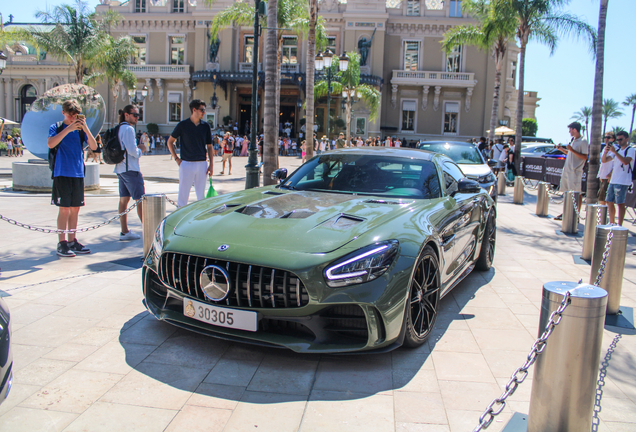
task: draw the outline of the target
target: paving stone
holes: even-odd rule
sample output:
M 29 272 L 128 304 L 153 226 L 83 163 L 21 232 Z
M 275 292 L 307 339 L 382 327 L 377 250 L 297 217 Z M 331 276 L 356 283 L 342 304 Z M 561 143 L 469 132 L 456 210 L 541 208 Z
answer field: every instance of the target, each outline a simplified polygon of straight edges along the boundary
M 42 386 L 47 384 L 74 366 L 77 363 L 70 361 L 55 360 L 49 359 L 41 358 L 31 363 L 27 366 L 14 373 L 14 382 L 24 384 Z
M 0 417 L 0 432 L 31 432 L 36 431 L 40 432 L 51 431 L 61 431 L 77 417 L 77 414 L 73 414 L 64 412 L 16 407 Z
M 258 432 L 297 432 L 301 423 L 306 403 L 306 397 L 288 394 L 246 391 L 226 425 L 226 430 L 236 432 L 244 432 L 258 430 Z
M 185 404 L 190 405 L 231 410 L 235 409 L 242 396 L 245 391 L 245 387 L 223 385 L 217 384 L 210 384 L 205 382 L 200 384 Z
M 166 430 L 166 432 L 179 432 L 183 431 L 194 432 L 222 432 L 232 413 L 231 410 L 203 407 L 198 406 L 186 405 L 175 417 Z
M 177 413 L 177 411 L 119 404 L 115 403 L 106 403 L 101 401 L 95 403 L 83 413 L 65 429 L 65 432 L 82 432 L 86 431 L 97 432 L 127 431 L 144 432 L 162 432 L 173 419 Z
M 300 360 L 284 360 L 277 356 L 266 356 L 263 360 L 247 388 L 251 392 L 258 392 L 288 394 L 309 395 L 316 371 L 318 361 Z
M 77 364 L 76 368 L 81 370 L 98 371 L 120 374 L 126 374 L 129 372 L 150 355 L 156 348 L 151 345 L 147 345 L 124 343 L 117 341 L 113 341 L 100 348 L 96 351 Z

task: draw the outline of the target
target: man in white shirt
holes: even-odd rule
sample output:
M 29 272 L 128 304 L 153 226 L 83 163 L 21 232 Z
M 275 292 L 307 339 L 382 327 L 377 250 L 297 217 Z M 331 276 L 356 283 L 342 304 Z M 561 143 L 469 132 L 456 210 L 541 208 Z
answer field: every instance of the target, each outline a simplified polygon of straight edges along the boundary
M 572 138 L 571 142 L 565 147 L 558 145 L 557 149 L 566 154 L 566 160 L 563 168 L 560 185 L 560 191 L 564 192 L 571 191 L 582 192 L 582 179 L 583 169 L 588 156 L 589 146 L 587 140 L 583 139 L 580 133 L 581 125 L 579 122 L 574 122 L 568 125 L 569 132 Z M 583 195 L 579 194 L 577 206 L 581 213 L 582 196 Z M 559 215 L 553 220 L 561 220 L 563 215 Z
M 123 149 L 125 149 L 126 153 L 123 161 L 116 165 L 114 171 L 117 175 L 119 180 L 119 192 L 120 198 L 118 211 L 121 215 L 126 209 L 131 197 L 136 201 L 141 199 L 145 193 L 145 189 L 143 177 L 140 171 L 139 158 L 147 151 L 147 147 L 143 142 L 137 145 L 134 126 L 138 123 L 139 113 L 137 106 L 131 105 L 127 105 L 120 112 L 120 124 L 118 133 L 118 137 Z M 126 241 L 140 239 L 140 235 L 136 234 L 129 230 L 127 223 L 127 214 L 123 214 L 120 218 L 121 231 L 119 241 Z M 142 201 L 137 204 L 137 211 L 139 218 L 142 222 Z
M 636 159 L 636 150 L 629 146 L 628 132 L 622 131 L 617 134 L 616 141 L 620 146 L 620 149 L 616 149 L 613 145 L 607 145 L 604 150 L 602 157 L 602 162 L 607 162 L 609 158 L 607 153 L 613 153 L 613 166 L 612 173 L 607 192 L 606 201 L 608 208 L 610 223 L 614 225 L 616 212 L 614 202 L 618 207 L 618 225 L 622 226 L 626 209 L 625 202 L 628 189 L 632 184 L 632 174 L 634 167 L 634 159 Z
M 492 150 L 492 159 L 496 161 L 497 161 L 497 165 L 493 168 L 493 173 L 494 171 L 495 175 L 499 173 L 498 172 L 503 170 L 504 166 L 503 162 L 499 160 L 501 159 L 500 158 L 504 148 L 503 141 L 502 139 L 498 139 L 496 144 L 493 145 Z
M 599 187 L 597 196 L 599 204 L 606 205 L 605 199 L 611 176 L 613 167 L 613 157 L 609 153 L 606 155 L 609 160 L 604 163 L 601 161 L 597 177 L 599 180 Z M 614 146 L 616 138 L 613 132 L 607 132 L 604 137 L 606 147 L 609 146 Z

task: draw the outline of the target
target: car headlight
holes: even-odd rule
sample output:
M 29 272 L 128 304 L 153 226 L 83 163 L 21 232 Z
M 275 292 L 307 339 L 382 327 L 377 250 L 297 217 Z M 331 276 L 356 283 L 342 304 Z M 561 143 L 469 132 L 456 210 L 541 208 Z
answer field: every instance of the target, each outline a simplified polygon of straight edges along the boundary
M 485 175 L 479 177 L 477 181 L 481 184 L 482 183 L 491 183 L 496 181 L 496 179 L 493 173 L 489 173 Z
M 396 239 L 388 241 L 381 242 L 365 247 L 347 255 L 331 264 L 325 269 L 324 273 L 327 285 L 334 288 L 367 282 L 377 278 L 383 274 L 389 267 L 397 255 L 399 243 Z
M 160 224 L 155 232 L 152 245 L 154 253 L 158 258 L 161 254 L 163 246 L 164 236 L 165 218 Z

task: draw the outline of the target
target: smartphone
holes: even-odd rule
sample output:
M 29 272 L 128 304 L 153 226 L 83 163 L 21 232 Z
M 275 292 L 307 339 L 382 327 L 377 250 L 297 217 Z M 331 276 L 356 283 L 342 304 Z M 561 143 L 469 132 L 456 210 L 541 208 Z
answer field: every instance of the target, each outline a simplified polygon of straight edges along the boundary
M 83 120 L 85 119 L 85 115 L 81 114 L 78 114 L 77 117 L 78 119 Z

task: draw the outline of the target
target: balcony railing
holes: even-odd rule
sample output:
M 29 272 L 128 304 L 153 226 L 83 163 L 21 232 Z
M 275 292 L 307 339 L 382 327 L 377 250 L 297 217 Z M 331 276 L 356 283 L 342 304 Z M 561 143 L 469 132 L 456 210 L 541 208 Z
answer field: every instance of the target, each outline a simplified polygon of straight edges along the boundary
M 475 85 L 474 78 L 474 73 L 452 72 L 430 71 L 417 71 L 395 70 L 394 69 L 391 82 L 392 84 L 411 85 L 421 85 L 463 87 L 472 87 Z
M 251 62 L 240 62 L 239 65 L 239 72 L 252 72 L 253 70 L 253 63 Z M 261 71 L 262 63 L 258 63 L 258 71 Z
M 299 65 L 296 63 L 290 64 L 292 63 L 282 63 L 281 66 L 281 73 L 295 73 L 299 72 Z
M 190 65 L 144 65 L 130 64 L 125 67 L 138 77 L 143 78 L 189 78 L 190 74 Z

